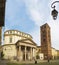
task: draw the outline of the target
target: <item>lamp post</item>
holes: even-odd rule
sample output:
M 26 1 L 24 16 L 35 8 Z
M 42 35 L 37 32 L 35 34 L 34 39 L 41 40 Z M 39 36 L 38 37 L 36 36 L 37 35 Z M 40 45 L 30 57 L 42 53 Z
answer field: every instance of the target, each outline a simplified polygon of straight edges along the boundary
M 53 4 L 58 3 L 59 3 L 59 1 L 56 1 L 52 3 L 51 6 L 53 9 L 51 13 L 52 16 L 54 20 L 56 20 L 58 15 L 58 11 L 54 8 L 57 7 Z M 54 6 L 53 7 L 53 5 L 54 5 Z

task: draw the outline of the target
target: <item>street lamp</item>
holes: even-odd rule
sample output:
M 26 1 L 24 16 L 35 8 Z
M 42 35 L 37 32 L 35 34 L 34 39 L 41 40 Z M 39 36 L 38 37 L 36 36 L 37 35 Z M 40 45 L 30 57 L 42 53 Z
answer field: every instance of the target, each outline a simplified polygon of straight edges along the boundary
M 52 3 L 51 6 L 53 9 L 51 13 L 52 16 L 54 20 L 56 20 L 58 15 L 58 11 L 54 8 L 57 6 L 54 5 L 53 7 L 53 4 L 58 3 L 59 3 L 59 1 L 56 1 Z

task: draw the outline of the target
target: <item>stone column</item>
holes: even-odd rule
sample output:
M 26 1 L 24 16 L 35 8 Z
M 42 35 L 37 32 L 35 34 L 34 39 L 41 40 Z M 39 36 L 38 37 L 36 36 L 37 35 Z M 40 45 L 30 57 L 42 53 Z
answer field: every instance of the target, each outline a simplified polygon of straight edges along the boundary
M 31 61 L 32 59 L 33 53 L 32 50 L 32 46 L 31 48 Z
M 22 60 L 21 51 L 21 46 L 19 46 L 19 59 Z
M 18 60 L 21 60 L 21 46 L 19 46 L 17 50 L 17 56 Z
M 36 59 L 36 50 L 37 49 L 33 48 L 33 60 Z
M 33 58 L 34 56 L 34 47 L 33 49 Z
M 25 47 L 25 61 L 26 59 L 26 45 Z

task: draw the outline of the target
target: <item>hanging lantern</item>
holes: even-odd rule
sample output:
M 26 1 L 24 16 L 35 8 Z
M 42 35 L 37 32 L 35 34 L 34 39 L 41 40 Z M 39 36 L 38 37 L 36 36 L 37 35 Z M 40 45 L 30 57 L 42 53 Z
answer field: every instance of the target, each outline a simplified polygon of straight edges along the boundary
M 55 21 L 57 18 L 58 12 L 55 8 L 51 13 L 52 16 Z

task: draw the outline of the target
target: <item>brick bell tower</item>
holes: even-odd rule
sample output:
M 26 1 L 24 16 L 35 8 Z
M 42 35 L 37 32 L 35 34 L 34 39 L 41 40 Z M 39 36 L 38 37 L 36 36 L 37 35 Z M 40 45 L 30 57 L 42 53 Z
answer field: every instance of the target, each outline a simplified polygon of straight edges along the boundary
M 45 24 L 40 27 L 41 39 L 41 51 L 44 55 L 44 59 L 51 59 L 52 57 L 51 44 L 51 40 L 50 29 L 49 25 L 47 23 Z

